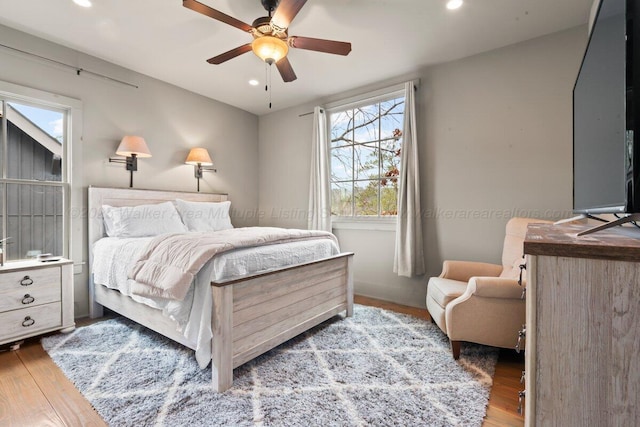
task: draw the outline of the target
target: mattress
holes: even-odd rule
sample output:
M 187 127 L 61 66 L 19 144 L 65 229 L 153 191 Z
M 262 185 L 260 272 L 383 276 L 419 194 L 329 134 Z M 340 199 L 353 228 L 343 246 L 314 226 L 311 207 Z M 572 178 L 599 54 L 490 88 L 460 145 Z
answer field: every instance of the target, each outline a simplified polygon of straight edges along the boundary
M 325 258 L 339 253 L 339 249 L 331 239 L 306 240 L 254 247 L 237 249 L 220 254 L 211 260 L 201 269 L 184 300 L 178 301 L 142 297 L 131 293 L 132 280 L 127 278 L 128 272 L 153 237 L 133 238 L 104 237 L 93 245 L 93 259 L 92 270 L 94 283 L 116 290 L 138 302 L 160 310 L 176 322 L 178 329 L 196 351 L 196 358 L 203 369 L 211 359 L 211 281 L 219 282 L 246 275 L 270 271 L 280 268 Z

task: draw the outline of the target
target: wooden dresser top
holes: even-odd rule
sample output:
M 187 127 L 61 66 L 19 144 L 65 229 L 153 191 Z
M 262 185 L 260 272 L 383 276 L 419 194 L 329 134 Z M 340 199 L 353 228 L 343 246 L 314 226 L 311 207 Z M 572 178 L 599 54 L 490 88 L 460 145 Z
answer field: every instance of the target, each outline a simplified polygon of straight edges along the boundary
M 593 227 L 593 224 L 564 224 L 556 225 L 548 224 L 529 224 L 524 243 L 524 253 L 531 255 L 570 257 L 599 259 L 640 262 L 640 229 L 633 227 L 623 227 L 619 226 L 587 235 L 578 237 L 576 233 Z

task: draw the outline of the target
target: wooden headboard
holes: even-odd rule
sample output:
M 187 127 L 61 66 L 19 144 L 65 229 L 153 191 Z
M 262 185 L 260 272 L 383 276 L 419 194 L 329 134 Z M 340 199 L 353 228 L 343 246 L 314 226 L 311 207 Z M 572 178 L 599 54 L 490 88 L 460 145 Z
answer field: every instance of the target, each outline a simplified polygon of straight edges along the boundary
M 155 204 L 178 199 L 200 202 L 220 202 L 229 200 L 227 194 L 200 193 L 152 190 L 143 190 L 128 188 L 117 188 L 97 187 L 89 186 L 88 191 L 88 242 L 89 276 L 90 314 L 92 318 L 102 316 L 102 307 L 95 302 L 95 294 L 92 270 L 93 258 L 93 245 L 96 241 L 105 236 L 105 232 L 101 206 L 108 205 L 116 207 Z
M 127 206 L 134 206 L 146 204 L 154 204 L 181 199 L 189 201 L 206 202 L 220 202 L 228 200 L 228 194 L 223 194 L 201 193 L 135 189 L 129 188 L 118 188 L 96 187 L 90 186 L 88 189 L 88 240 L 89 266 L 90 272 L 92 263 L 92 246 L 96 241 L 105 236 L 104 224 L 102 214 L 102 205 L 108 205 L 116 207 Z

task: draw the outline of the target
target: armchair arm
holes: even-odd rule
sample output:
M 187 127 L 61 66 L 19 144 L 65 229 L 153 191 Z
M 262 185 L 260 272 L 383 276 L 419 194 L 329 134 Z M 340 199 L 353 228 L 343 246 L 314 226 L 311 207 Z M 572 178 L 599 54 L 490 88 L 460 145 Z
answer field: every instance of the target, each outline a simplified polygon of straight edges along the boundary
M 445 321 L 449 338 L 454 341 L 468 341 L 488 345 L 506 348 L 513 348 L 516 344 L 517 333 L 525 322 L 526 304 L 521 298 L 523 288 L 518 285 L 515 279 L 492 277 L 473 277 L 469 281 L 465 292 L 446 306 L 445 313 Z
M 477 276 L 491 276 L 495 277 L 499 276 L 503 269 L 501 265 L 480 262 L 456 261 L 447 260 L 443 262 L 443 269 L 441 275 L 438 277 L 466 282 L 472 277 Z
M 469 281 L 465 294 L 469 294 L 475 296 L 490 298 L 516 299 L 520 300 L 522 295 L 523 287 L 519 285 L 517 280 L 513 279 L 496 277 L 472 277 Z

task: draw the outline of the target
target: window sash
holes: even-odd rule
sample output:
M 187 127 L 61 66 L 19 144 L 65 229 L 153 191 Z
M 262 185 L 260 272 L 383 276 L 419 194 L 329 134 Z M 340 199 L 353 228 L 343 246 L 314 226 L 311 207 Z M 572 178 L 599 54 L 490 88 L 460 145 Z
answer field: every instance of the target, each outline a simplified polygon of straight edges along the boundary
M 330 145 L 329 151 L 331 175 L 330 182 L 333 191 L 333 184 L 351 184 L 350 196 L 351 200 L 351 215 L 334 215 L 334 218 L 362 218 L 366 219 L 395 217 L 397 215 L 383 215 L 382 197 L 383 191 L 382 181 L 390 179 L 383 175 L 383 158 L 382 154 L 384 142 L 399 140 L 395 137 L 382 137 L 381 103 L 399 98 L 404 98 L 404 88 L 390 92 L 388 90 L 360 99 L 338 105 L 333 105 L 326 108 L 329 118 L 327 122 L 327 133 Z M 351 135 L 350 142 L 342 142 L 334 146 L 331 142 L 333 119 L 335 115 L 360 108 L 374 106 L 378 109 L 376 120 L 377 131 L 377 138 L 366 141 L 356 141 L 354 125 L 348 130 Z M 356 201 L 357 183 L 377 181 L 377 215 L 359 215 L 356 208 Z M 356 158 L 355 151 L 358 146 L 374 146 L 378 153 L 377 167 L 378 171 L 377 176 L 364 178 L 355 176 L 356 166 Z M 338 148 L 343 149 L 351 148 L 351 179 L 334 179 L 332 166 L 333 150 Z M 352 114 L 351 120 L 355 120 L 356 115 Z
M 62 241 L 62 256 L 69 257 L 70 235 L 70 220 L 69 216 L 70 196 L 70 141 L 71 108 L 63 108 L 51 105 L 45 101 L 34 99 L 9 96 L 5 93 L 0 93 L 0 102 L 2 114 L 1 121 L 0 147 L 2 158 L 0 165 L 0 198 L 2 219 L 1 223 L 2 237 L 13 237 L 8 235 L 8 222 L 7 189 L 9 185 L 28 186 L 57 187 L 61 188 L 62 198 L 62 229 L 59 237 Z M 61 113 L 63 121 L 61 174 L 60 181 L 32 179 L 25 179 L 7 176 L 8 172 L 8 142 L 7 103 L 14 103 Z M 6 240 L 0 244 L 3 253 L 7 255 L 7 244 L 14 243 Z

